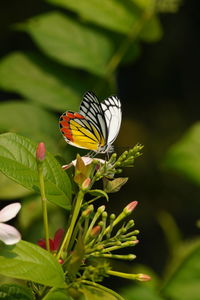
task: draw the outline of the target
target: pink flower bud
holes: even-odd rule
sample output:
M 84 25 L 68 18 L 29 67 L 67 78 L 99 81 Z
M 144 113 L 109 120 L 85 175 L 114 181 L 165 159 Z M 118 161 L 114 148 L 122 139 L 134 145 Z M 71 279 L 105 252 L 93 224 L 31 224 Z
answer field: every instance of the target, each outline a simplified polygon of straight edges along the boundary
M 37 147 L 36 150 L 36 159 L 39 161 L 43 161 L 45 158 L 46 149 L 45 148 L 45 144 L 42 142 L 40 142 Z
M 60 259 L 58 260 L 59 264 L 63 264 L 64 262 L 64 260 L 62 259 Z
M 146 281 L 152 280 L 151 279 L 151 277 L 149 275 L 140 273 L 141 274 L 137 274 L 138 276 L 137 275 L 137 280 L 145 282 Z
M 83 182 L 82 185 L 82 189 L 87 189 L 89 186 L 91 182 L 91 179 L 90 178 L 86 178 Z
M 135 240 L 134 243 L 134 244 L 138 244 L 139 242 L 139 240 Z
M 90 235 L 94 237 L 98 235 L 99 234 L 101 230 L 101 226 L 97 225 L 98 226 L 93 227 L 90 233 Z
M 82 212 L 82 216 L 85 217 L 89 216 L 92 211 L 94 210 L 94 206 L 93 205 L 89 205 L 91 206 L 87 206 L 89 207 Z
M 125 212 L 129 214 L 134 210 L 138 203 L 137 201 L 133 201 L 127 205 L 124 209 L 124 213 Z

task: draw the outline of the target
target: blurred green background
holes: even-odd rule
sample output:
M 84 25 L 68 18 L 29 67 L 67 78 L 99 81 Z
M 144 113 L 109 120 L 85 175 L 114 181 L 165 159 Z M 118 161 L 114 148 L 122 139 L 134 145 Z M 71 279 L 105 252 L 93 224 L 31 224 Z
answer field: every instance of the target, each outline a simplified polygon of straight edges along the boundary
M 0 18 L 0 101 L 0 132 L 8 131 L 20 133 L 37 142 L 44 141 L 49 151 L 56 155 L 62 155 L 67 163 L 76 156 L 77 149 L 67 145 L 58 130 L 58 116 L 66 110 L 78 110 L 84 92 L 91 89 L 102 99 L 112 94 L 117 94 L 122 101 L 123 119 L 120 133 L 115 145 L 116 152 L 120 153 L 138 142 L 144 145 L 143 156 L 137 160 L 134 169 L 125 170 L 123 175 L 129 177 L 129 181 L 119 193 L 112 195 L 108 211 L 119 212 L 127 203 L 138 199 L 139 205 L 134 215 L 136 226 L 141 232 L 139 237 L 140 243 L 133 250 L 137 257 L 136 261 L 130 264 L 120 263 L 116 268 L 134 272 L 138 268 L 158 274 L 152 277 L 166 277 L 174 263 L 197 252 L 197 257 L 193 262 L 194 269 L 186 268 L 183 278 L 175 280 L 175 288 L 169 281 L 163 285 L 163 297 L 167 294 L 168 299 L 200 299 L 200 256 L 198 235 L 199 231 L 198 223 L 200 207 L 200 127 L 199 123 L 200 107 L 199 71 L 200 67 L 199 16 L 199 2 L 194 0 L 180 2 L 176 0 L 101 0 L 49 0 L 45 1 L 33 0 L 9 0 L 1 3 Z M 0 188 L 1 207 L 11 201 L 23 201 L 23 208 L 17 224 L 23 232 L 23 238 L 35 242 L 41 237 L 42 232 L 37 198 L 25 189 L 20 187 L 1 175 Z M 126 299 L 165 299 L 152 292 L 153 283 L 140 287 L 126 281 L 119 281 L 113 278 L 106 281 L 107 285 L 119 291 L 119 286 L 126 286 Z M 65 222 L 63 212 L 51 207 L 51 233 Z M 195 275 L 191 281 L 191 274 Z

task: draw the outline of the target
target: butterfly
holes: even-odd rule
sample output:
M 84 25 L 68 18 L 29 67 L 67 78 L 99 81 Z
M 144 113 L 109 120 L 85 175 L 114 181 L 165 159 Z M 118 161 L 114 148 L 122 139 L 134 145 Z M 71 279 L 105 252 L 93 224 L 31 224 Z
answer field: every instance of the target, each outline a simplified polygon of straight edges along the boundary
M 121 106 L 121 102 L 117 96 L 110 96 L 100 103 L 96 95 L 92 92 L 86 92 L 81 103 L 79 112 L 67 111 L 62 114 L 59 120 L 60 130 L 64 138 L 67 143 L 76 147 L 91 150 L 98 153 L 103 153 L 112 152 L 113 148 L 112 145 L 116 138 L 119 132 L 121 124 L 122 115 Z

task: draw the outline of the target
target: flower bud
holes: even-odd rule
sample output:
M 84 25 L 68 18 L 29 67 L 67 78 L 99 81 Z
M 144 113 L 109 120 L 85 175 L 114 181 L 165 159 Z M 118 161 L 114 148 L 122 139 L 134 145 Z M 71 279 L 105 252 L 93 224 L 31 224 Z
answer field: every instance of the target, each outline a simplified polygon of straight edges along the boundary
M 85 217 L 89 216 L 92 211 L 94 210 L 94 206 L 92 204 L 90 205 L 82 212 L 82 216 Z
M 98 214 L 99 213 L 103 213 L 105 209 L 105 206 L 103 205 L 101 206 L 97 209 Z
M 82 189 L 84 190 L 88 188 L 91 183 L 91 179 L 89 177 L 85 179 L 82 184 Z
M 134 210 L 138 203 L 137 201 L 133 201 L 127 205 L 124 209 L 123 211 L 127 214 L 129 214 Z
M 95 237 L 99 234 L 101 230 L 101 226 L 97 225 L 94 227 L 93 227 L 90 233 L 90 236 Z
M 138 244 L 139 242 L 139 240 L 137 239 L 132 241 L 135 243 L 133 244 Z
M 63 264 L 64 262 L 64 260 L 60 258 L 59 261 L 58 259 L 59 264 Z
M 45 148 L 45 144 L 42 142 L 40 142 L 37 147 L 36 150 L 36 159 L 39 161 L 44 161 L 45 157 L 46 150 Z
M 151 277 L 149 275 L 140 273 L 141 274 L 137 274 L 137 278 L 136 279 L 143 282 L 151 280 Z

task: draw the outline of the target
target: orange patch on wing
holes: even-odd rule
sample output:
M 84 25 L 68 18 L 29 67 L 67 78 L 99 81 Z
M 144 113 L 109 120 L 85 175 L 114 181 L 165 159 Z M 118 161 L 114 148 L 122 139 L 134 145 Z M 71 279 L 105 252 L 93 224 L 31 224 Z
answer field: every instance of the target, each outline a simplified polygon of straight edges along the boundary
M 71 113 L 67 113 L 67 117 L 71 119 L 74 119 L 75 118 L 75 114 Z
M 69 116 L 68 118 L 65 114 L 62 118 L 62 120 L 66 120 L 64 121 L 69 122 L 70 121 Z
M 61 131 L 68 140 L 73 141 L 73 139 L 72 135 L 71 130 L 66 128 L 62 128 Z
M 85 117 L 78 113 L 74 113 L 74 116 L 79 119 L 85 119 Z
M 68 128 L 69 127 L 69 123 L 65 121 L 60 121 L 60 123 L 63 127 L 67 127 Z

